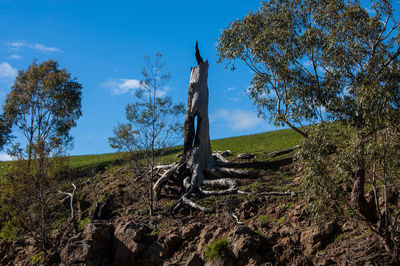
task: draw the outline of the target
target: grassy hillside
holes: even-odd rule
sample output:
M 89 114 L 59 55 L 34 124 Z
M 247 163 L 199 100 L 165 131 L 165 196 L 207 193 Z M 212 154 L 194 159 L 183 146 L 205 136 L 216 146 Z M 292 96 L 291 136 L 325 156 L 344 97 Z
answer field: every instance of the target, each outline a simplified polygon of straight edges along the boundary
M 280 130 L 257 134 L 220 139 L 211 141 L 212 150 L 231 150 L 234 155 L 241 153 L 253 153 L 258 157 L 267 160 L 267 154 L 272 151 L 280 150 L 288 148 L 298 144 L 301 138 L 301 136 L 292 130 L 286 129 L 284 130 Z M 70 159 L 70 164 L 73 169 L 80 170 L 87 172 L 94 171 L 102 171 L 108 166 L 122 163 L 125 153 L 108 153 L 106 154 L 71 156 Z M 178 146 L 170 149 L 159 159 L 160 163 L 167 163 L 175 161 L 177 156 L 182 152 L 182 147 Z M 2 175 L 6 172 L 8 165 L 12 165 L 12 162 L 0 162 L 0 175 Z

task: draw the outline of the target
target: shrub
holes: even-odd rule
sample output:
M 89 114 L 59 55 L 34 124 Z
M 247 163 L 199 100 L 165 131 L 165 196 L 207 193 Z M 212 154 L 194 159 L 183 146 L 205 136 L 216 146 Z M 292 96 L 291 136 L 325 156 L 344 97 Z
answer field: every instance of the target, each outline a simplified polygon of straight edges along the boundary
M 208 261 L 209 261 L 216 258 L 223 258 L 227 257 L 229 252 L 226 238 L 222 238 L 224 239 L 217 240 L 213 242 L 205 248 L 204 256 L 207 262 Z

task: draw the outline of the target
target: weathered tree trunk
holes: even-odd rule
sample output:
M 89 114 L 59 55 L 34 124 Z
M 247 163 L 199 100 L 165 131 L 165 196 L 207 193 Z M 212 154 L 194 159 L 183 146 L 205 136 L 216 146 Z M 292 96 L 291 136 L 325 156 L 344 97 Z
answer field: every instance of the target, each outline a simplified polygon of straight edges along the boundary
M 351 195 L 351 200 L 355 208 L 370 222 L 375 223 L 378 221 L 378 217 L 374 199 L 369 202 L 368 203 L 364 195 L 365 193 L 364 189 L 365 181 L 365 170 L 362 164 L 359 169 L 354 175 L 354 182 Z
M 190 83 L 188 93 L 188 100 L 186 112 L 184 131 L 184 145 L 183 160 L 186 162 L 194 150 L 198 150 L 198 159 L 204 163 L 212 160 L 212 156 L 210 143 L 209 130 L 208 105 L 208 96 L 209 96 L 207 83 L 208 73 L 208 60 L 191 69 Z M 196 117 L 197 119 L 197 125 L 195 130 Z
M 221 178 L 234 174 L 245 175 L 249 172 L 245 170 L 238 170 L 219 167 L 214 158 L 211 149 L 209 133 L 208 102 L 209 95 L 207 82 L 209 65 L 207 60 L 204 62 L 199 53 L 197 42 L 196 43 L 196 51 L 195 55 L 198 66 L 191 68 L 191 72 L 188 93 L 188 98 L 184 128 L 184 149 L 181 161 L 162 168 L 166 170 L 152 187 L 158 198 L 162 188 L 166 186 L 168 180 L 175 176 L 174 180 L 181 180 L 181 184 L 184 188 L 185 192 L 173 207 L 173 213 L 185 206 L 189 206 L 204 211 L 212 211 L 211 209 L 203 207 L 189 199 L 194 196 L 219 195 L 231 193 L 237 193 L 238 182 L 227 178 Z M 206 191 L 202 189 L 203 184 L 210 187 L 225 188 L 225 190 L 210 191 Z M 219 178 L 212 180 L 206 180 L 206 178 Z

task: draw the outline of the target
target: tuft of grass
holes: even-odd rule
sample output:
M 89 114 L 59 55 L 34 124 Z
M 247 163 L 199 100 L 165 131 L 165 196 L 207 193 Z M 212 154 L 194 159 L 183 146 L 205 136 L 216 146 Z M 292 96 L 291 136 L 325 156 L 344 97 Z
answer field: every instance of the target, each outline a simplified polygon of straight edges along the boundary
M 339 242 L 343 241 L 343 234 L 340 234 L 335 237 L 335 241 Z
M 280 206 L 280 207 L 282 211 L 286 211 L 294 208 L 294 203 L 292 202 L 285 202 L 285 204 Z
M 42 250 L 41 252 L 35 253 L 29 256 L 30 261 L 32 265 L 44 265 L 45 258 L 44 257 L 44 253 Z
M 228 256 L 229 252 L 228 245 L 227 247 L 227 242 L 226 238 L 222 238 L 224 239 L 217 240 L 211 243 L 210 245 L 206 246 L 204 253 L 204 256 L 207 262 L 208 261 L 218 258 L 225 258 Z
M 253 231 L 259 238 L 260 239 L 262 240 L 266 238 L 264 234 L 261 232 L 257 230 L 253 230 Z
M 89 224 L 90 220 L 87 216 L 87 218 L 85 218 L 81 220 L 79 220 L 78 225 L 79 230 L 83 230 L 87 224 L 88 222 Z
M 272 223 L 276 221 L 272 218 L 266 215 L 260 215 L 257 219 L 257 220 L 260 224 L 261 226 L 266 227 L 264 226 L 268 226 Z

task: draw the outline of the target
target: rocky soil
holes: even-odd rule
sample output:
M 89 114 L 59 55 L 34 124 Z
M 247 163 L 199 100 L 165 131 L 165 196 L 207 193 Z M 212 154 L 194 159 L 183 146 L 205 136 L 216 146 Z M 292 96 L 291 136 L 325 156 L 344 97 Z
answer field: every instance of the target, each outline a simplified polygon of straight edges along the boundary
M 133 176 L 133 170 L 128 166 L 116 169 L 110 169 L 91 178 L 82 178 L 81 183 L 78 187 L 75 205 L 77 209 L 77 229 L 68 221 L 61 223 L 53 232 L 55 246 L 53 252 L 47 255 L 45 260 L 37 259 L 34 254 L 42 254 L 33 248 L 29 239 L 12 242 L 4 242 L 0 244 L 0 265 L 30 265 L 34 264 L 57 265 L 248 265 L 385 265 L 391 264 L 391 255 L 386 253 L 380 243 L 364 224 L 356 222 L 355 217 L 338 218 L 326 223 L 320 224 L 310 221 L 309 204 L 303 199 L 301 194 L 281 196 L 256 195 L 264 191 L 300 191 L 301 173 L 289 159 L 273 162 L 260 162 L 255 158 L 235 162 L 236 167 L 249 168 L 255 172 L 251 177 L 240 180 L 242 190 L 254 192 L 253 196 L 239 195 L 214 196 L 197 200 L 199 204 L 216 209 L 215 213 L 206 213 L 196 210 L 188 210 L 173 216 L 169 210 L 177 198 L 172 187 L 157 203 L 157 215 L 150 218 L 147 213 L 146 190 L 146 180 Z M 61 201 L 59 208 L 68 214 L 68 198 Z M 96 206 L 95 202 L 99 202 L 97 214 L 93 216 Z

